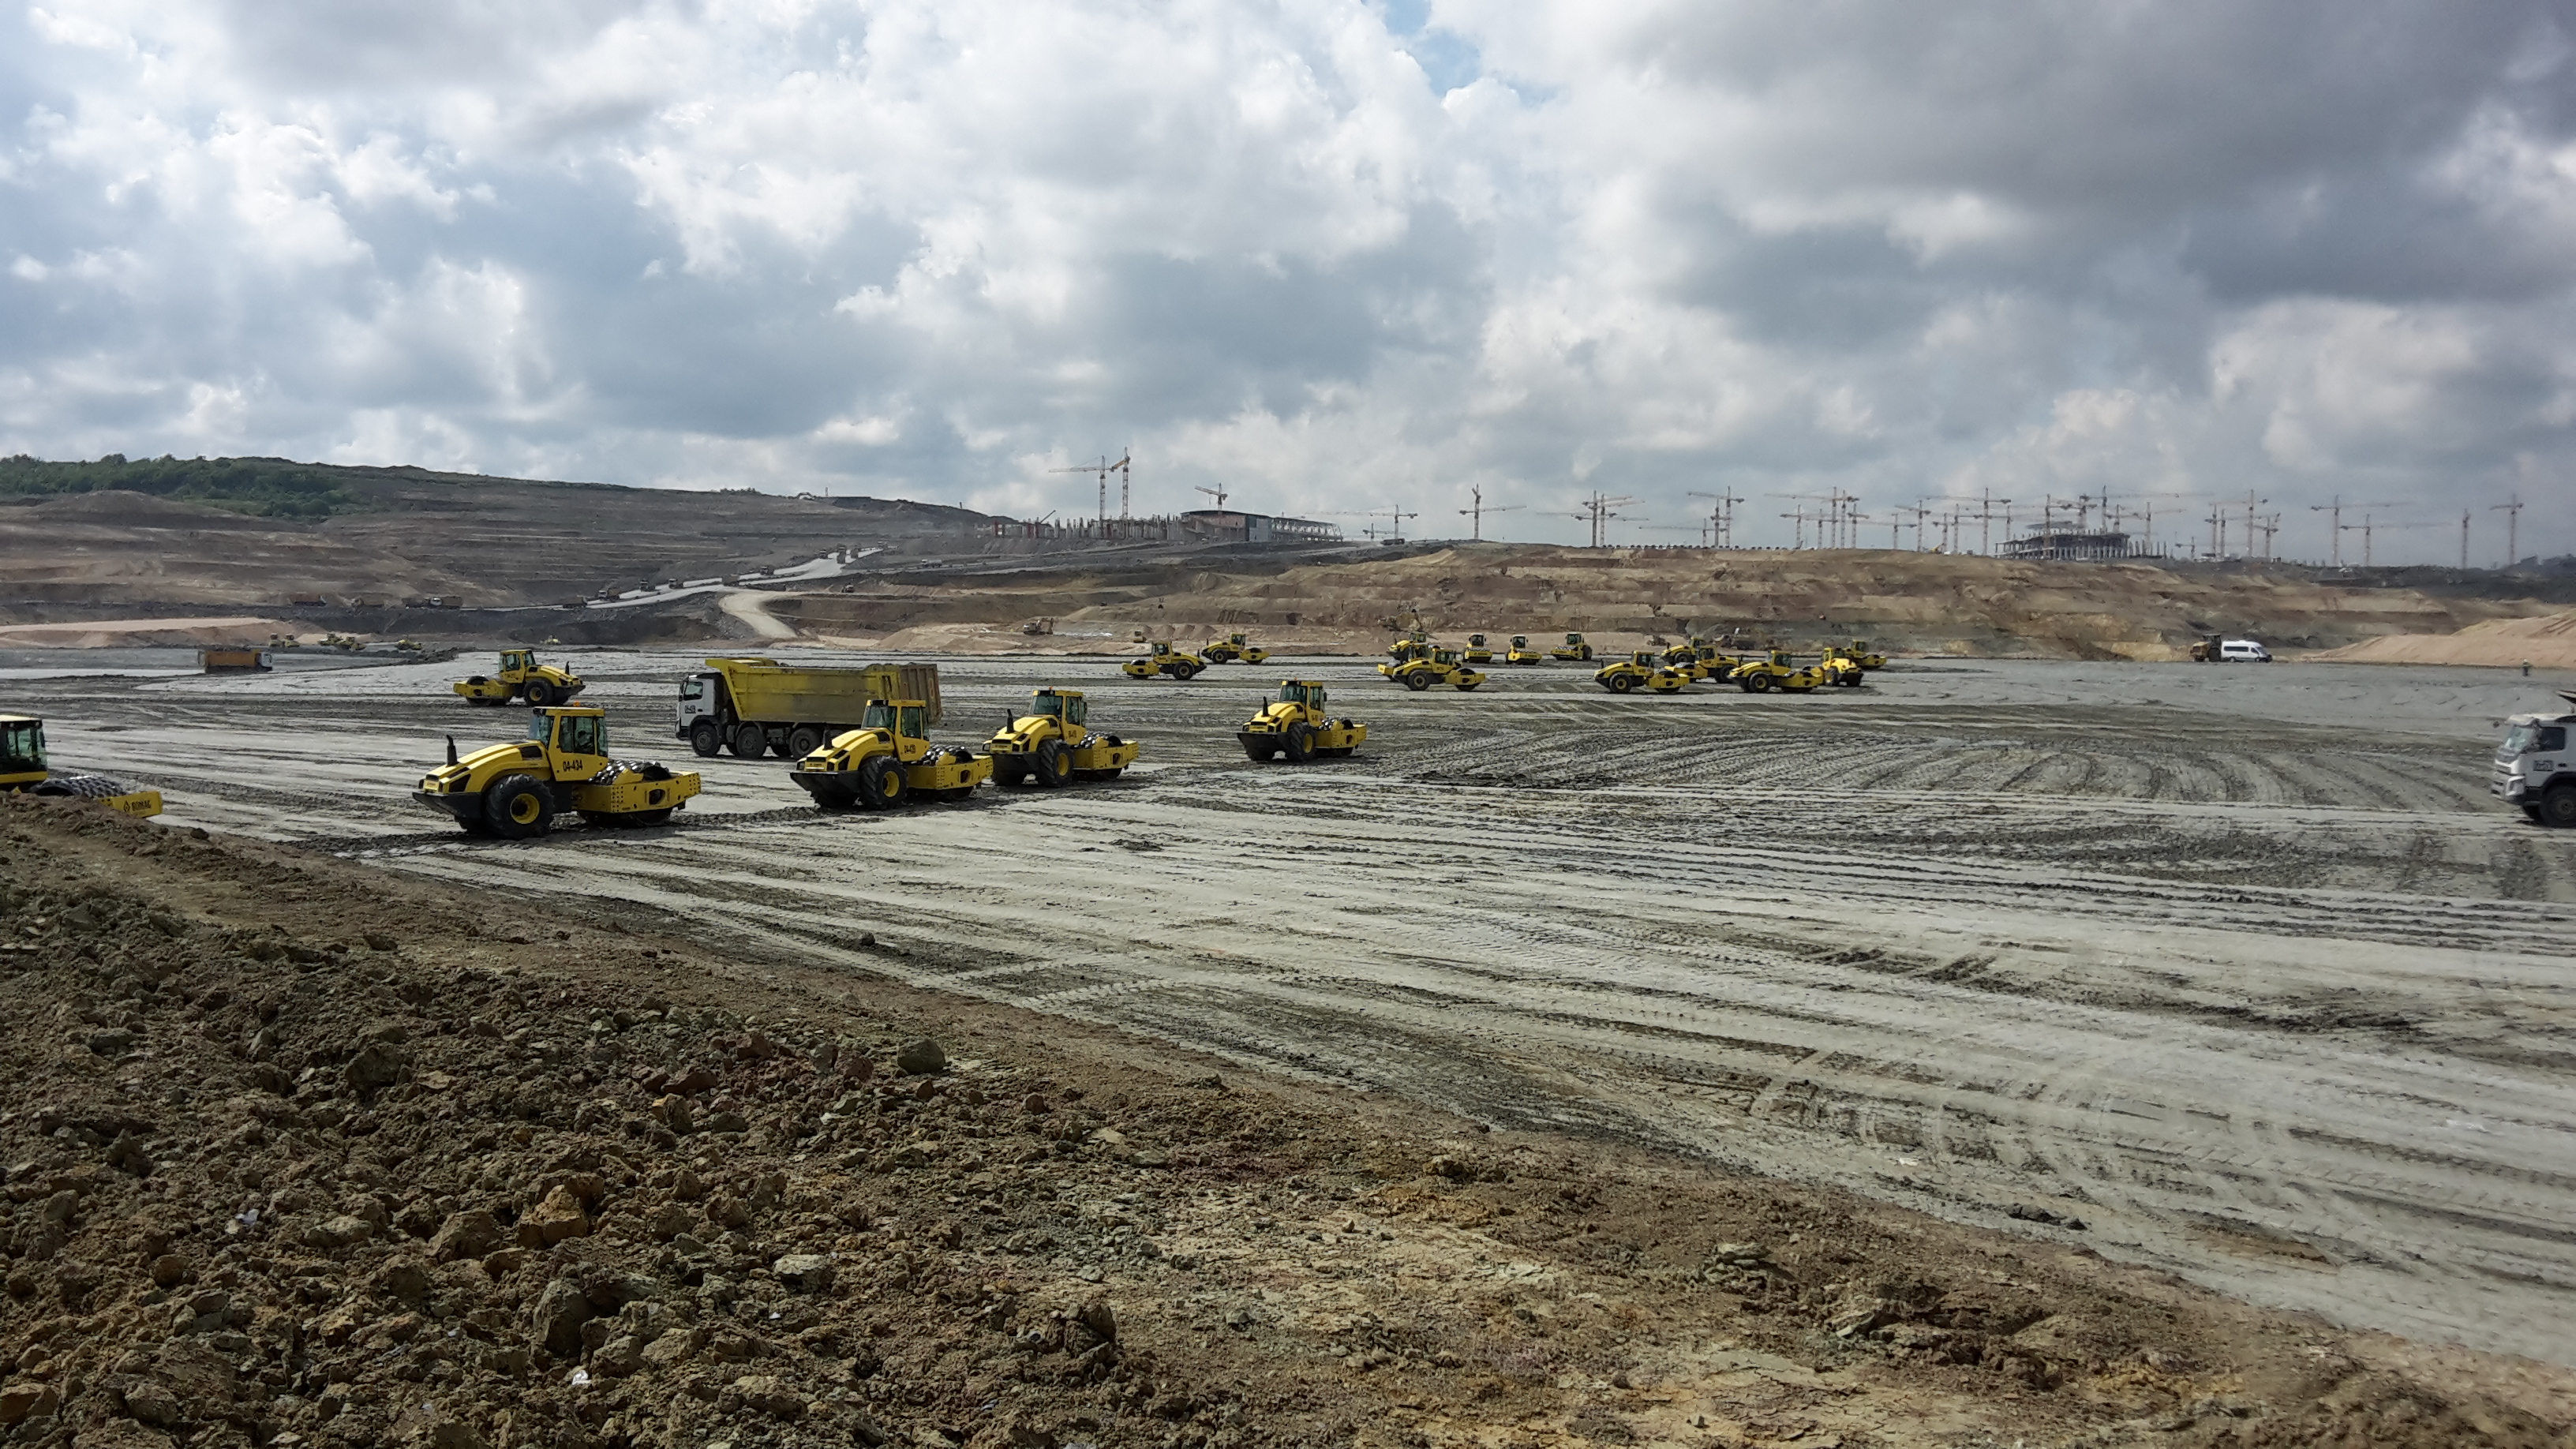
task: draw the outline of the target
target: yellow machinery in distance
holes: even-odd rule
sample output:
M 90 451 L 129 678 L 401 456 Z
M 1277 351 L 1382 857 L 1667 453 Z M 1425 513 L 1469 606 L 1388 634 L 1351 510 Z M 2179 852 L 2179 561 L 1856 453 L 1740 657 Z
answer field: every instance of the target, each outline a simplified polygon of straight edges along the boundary
M 1334 721 L 1326 712 L 1327 693 L 1324 684 L 1312 681 L 1282 680 L 1277 696 L 1238 732 L 1238 739 L 1252 761 L 1269 763 L 1284 753 L 1291 763 L 1304 763 L 1313 759 L 1349 757 L 1366 738 L 1367 727 L 1346 717 Z
M 22 792 L 38 796 L 92 799 L 122 813 L 142 818 L 160 815 L 164 806 L 158 790 L 131 786 L 104 776 L 81 773 L 53 775 L 47 758 L 42 719 L 29 716 L 0 713 L 0 791 Z
M 1549 651 L 1549 657 L 1556 660 L 1588 662 L 1593 656 L 1592 648 L 1580 632 L 1567 632 L 1564 646 Z
M 1226 663 L 1261 664 L 1269 657 L 1269 650 L 1248 644 L 1246 633 L 1236 632 L 1228 635 L 1226 639 L 1205 644 L 1199 654 L 1209 664 Z
M 1032 778 L 1041 788 L 1056 788 L 1074 779 L 1114 780 L 1139 757 L 1140 744 L 1114 735 L 1093 734 L 1087 727 L 1087 703 L 1082 692 L 1048 687 L 1034 690 L 1029 710 L 1006 723 L 987 743 L 995 782 L 1011 786 Z
M 1796 667 L 1787 651 L 1773 649 L 1760 659 L 1750 659 L 1734 668 L 1726 677 L 1745 692 L 1760 693 L 1775 690 L 1790 692 L 1810 692 L 1823 682 L 1823 676 L 1814 669 Z
M 1864 683 L 1866 671 L 1855 655 L 1839 646 L 1827 645 L 1824 649 L 1820 661 L 1813 667 L 1825 684 L 1841 687 L 1857 687 Z
M 453 684 L 451 689 L 472 704 L 498 706 L 522 697 L 529 705 L 540 707 L 566 703 L 582 691 L 584 680 L 559 667 L 541 663 L 532 649 L 501 650 L 497 669 L 493 675 L 475 675 Z
M 1186 651 L 1178 650 L 1167 641 L 1156 641 L 1150 645 L 1150 655 L 1129 660 L 1121 665 L 1122 672 L 1132 678 L 1147 680 L 1163 674 L 1185 682 L 1206 669 L 1207 661 Z
M 969 797 L 975 786 L 992 777 L 994 760 L 963 748 L 940 749 L 927 739 L 928 702 L 920 699 L 871 700 L 857 729 L 844 733 L 796 762 L 790 776 L 824 808 L 886 808 L 914 798 L 955 801 Z
M 1664 664 L 1652 650 L 1641 650 L 1613 662 L 1596 672 L 1595 680 L 1613 693 L 1628 693 L 1641 688 L 1658 693 L 1678 692 L 1691 682 L 1690 676 Z
M 516 743 L 487 746 L 459 759 L 451 737 L 448 763 L 420 779 L 414 800 L 454 817 L 467 831 L 517 839 L 543 834 L 559 814 L 576 812 L 594 826 L 659 825 L 700 791 L 699 774 L 671 771 L 657 762 L 622 763 L 609 757 L 608 726 L 602 709 L 590 706 L 542 706 L 532 712 L 527 738 Z
M 1415 648 L 1410 658 L 1377 666 L 1379 673 L 1417 693 L 1444 684 L 1462 692 L 1472 690 L 1486 681 L 1487 675 L 1467 667 L 1459 650 L 1423 645 Z
M 1865 671 L 1873 671 L 1886 667 L 1887 661 L 1885 654 L 1871 649 L 1866 639 L 1854 638 L 1844 654 Z
M 1469 665 L 1480 665 L 1492 663 L 1494 657 L 1493 650 L 1488 646 L 1487 635 L 1480 633 L 1471 633 L 1468 638 L 1467 646 L 1461 653 L 1462 660 Z
M 1537 665 L 1546 662 L 1547 656 L 1540 651 L 1530 647 L 1526 635 L 1514 635 L 1503 662 L 1510 665 Z

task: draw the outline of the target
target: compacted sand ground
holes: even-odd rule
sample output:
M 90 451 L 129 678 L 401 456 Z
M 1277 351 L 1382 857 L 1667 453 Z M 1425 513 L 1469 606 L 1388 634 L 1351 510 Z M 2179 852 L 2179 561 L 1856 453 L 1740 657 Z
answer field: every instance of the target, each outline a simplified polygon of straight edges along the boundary
M 24 1426 L 109 1417 L 175 1343 L 225 1343 L 241 1433 L 691 1443 L 881 1434 L 897 1442 L 1758 1443 L 2565 1442 L 2570 1421 L 2568 977 L 2576 848 L 2483 797 L 2490 724 L 2532 687 L 2463 671 L 1898 665 L 1858 692 L 1612 700 L 1571 669 L 1508 675 L 1473 694 L 1406 695 L 1348 662 L 1299 666 L 1376 731 L 1359 758 L 1298 772 L 1243 763 L 1229 732 L 1279 666 L 1148 686 L 1072 661 L 1049 677 L 1093 690 L 1094 722 L 1145 738 L 1149 767 L 1112 786 L 875 816 L 819 817 L 769 761 L 704 761 L 709 792 L 675 829 L 468 842 L 402 797 L 442 748 L 515 731 L 520 716 L 455 704 L 432 669 L 229 680 L 23 682 L 66 764 L 114 768 L 171 796 L 158 826 L 14 807 L 11 1022 L 33 1112 L 4 1123 L 26 1293 L 8 1300 Z M 672 757 L 666 698 L 682 656 L 580 658 L 627 754 Z M 949 663 L 950 738 L 974 740 L 1035 679 L 1020 661 Z M 160 1193 L 200 1240 L 118 1263 L 119 1224 Z M 895 1058 L 920 1035 L 947 1046 L 947 1070 L 907 1077 Z M 163 1305 L 249 1284 L 209 1322 Z M 131 1113 L 72 1119 L 56 1094 Z

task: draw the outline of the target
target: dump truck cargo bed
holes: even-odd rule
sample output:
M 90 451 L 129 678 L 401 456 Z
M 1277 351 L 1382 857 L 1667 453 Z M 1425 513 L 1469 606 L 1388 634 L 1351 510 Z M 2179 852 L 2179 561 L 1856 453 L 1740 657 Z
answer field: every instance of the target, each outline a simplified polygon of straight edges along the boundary
M 763 722 L 810 721 L 855 726 L 870 699 L 920 699 L 928 705 L 928 724 L 939 724 L 941 711 L 937 665 L 928 664 L 874 664 L 863 666 L 800 666 L 765 658 L 708 658 L 705 664 L 722 676 L 736 717 Z

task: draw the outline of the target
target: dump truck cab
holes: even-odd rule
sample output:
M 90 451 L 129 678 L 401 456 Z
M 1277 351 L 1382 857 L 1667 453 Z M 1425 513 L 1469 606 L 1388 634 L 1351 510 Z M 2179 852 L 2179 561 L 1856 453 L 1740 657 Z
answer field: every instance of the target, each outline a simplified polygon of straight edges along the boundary
M 1367 727 L 1346 717 L 1336 720 L 1326 712 L 1327 690 L 1319 681 L 1282 680 L 1276 696 L 1237 733 L 1249 759 L 1267 763 L 1284 754 L 1291 763 L 1304 763 L 1313 759 L 1349 757 L 1366 738 Z
M 124 814 L 145 818 L 160 815 L 164 802 L 158 790 L 133 786 L 106 776 L 83 773 L 53 774 L 48 761 L 43 723 L 39 717 L 0 713 L 0 791 L 19 792 L 45 797 L 92 799 Z
M 1164 674 L 1184 682 L 1206 669 L 1207 661 L 1186 651 L 1177 650 L 1166 640 L 1151 643 L 1149 655 L 1126 661 L 1121 667 L 1123 672 L 1131 678 L 1148 679 Z
M 1511 665 L 1535 665 L 1545 663 L 1548 655 L 1531 647 L 1526 635 L 1514 635 L 1511 640 L 1504 662 Z
M 825 808 L 885 808 L 915 798 L 955 801 L 966 799 L 977 785 L 993 776 L 994 760 L 961 747 L 939 748 L 928 739 L 930 706 L 919 698 L 870 701 L 859 728 L 842 734 L 796 762 L 791 773 L 797 784 Z
M 595 826 L 660 825 L 699 792 L 700 777 L 694 772 L 673 772 L 657 761 L 621 762 L 611 756 L 605 711 L 593 706 L 539 706 L 532 711 L 526 736 L 517 742 L 489 746 L 459 757 L 451 737 L 448 763 L 421 778 L 413 794 L 417 802 L 451 816 L 468 831 L 516 839 L 544 834 L 560 814 L 576 813 Z
M 1041 788 L 1056 788 L 1075 779 L 1114 780 L 1139 757 L 1141 745 L 1112 734 L 1095 734 L 1087 727 L 1087 702 L 1082 692 L 1048 687 L 1034 691 L 1027 711 L 1008 720 L 987 742 L 994 778 L 998 784 L 1015 785 L 1032 778 Z
M 2521 809 L 2532 821 L 2557 828 L 2576 828 L 2576 753 L 2570 750 L 2571 739 L 2576 739 L 2576 691 L 2561 691 L 2561 696 L 2571 707 L 2571 712 L 2556 714 L 2518 714 L 2508 718 L 2506 733 L 2494 756 L 2490 793 Z
M 585 681 L 562 668 L 541 663 L 533 649 L 519 648 L 500 651 L 496 671 L 491 675 L 476 675 L 452 684 L 453 691 L 473 704 L 498 706 L 517 698 L 539 707 L 564 703 L 580 693 Z
M 1748 660 L 1732 669 L 1727 677 L 1745 692 L 1762 693 L 1777 690 L 1789 692 L 1810 692 L 1823 683 L 1823 675 L 1816 670 L 1796 666 L 1787 650 L 1772 649 L 1762 658 Z
M 1569 632 L 1564 636 L 1565 644 L 1561 647 L 1550 650 L 1549 657 L 1562 661 L 1590 661 L 1593 656 L 1592 648 L 1580 632 Z
M 1642 688 L 1659 694 L 1680 691 L 1690 682 L 1690 676 L 1664 664 L 1656 651 L 1640 650 L 1613 662 L 1596 672 L 1595 681 L 1615 693 L 1628 693 Z

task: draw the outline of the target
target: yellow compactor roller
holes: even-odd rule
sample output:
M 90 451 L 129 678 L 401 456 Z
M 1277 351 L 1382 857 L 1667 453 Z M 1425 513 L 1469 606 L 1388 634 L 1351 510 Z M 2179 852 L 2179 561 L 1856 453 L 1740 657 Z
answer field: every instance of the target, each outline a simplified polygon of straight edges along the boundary
M 1140 743 L 1112 734 L 1095 734 L 1087 728 L 1087 701 L 1080 691 L 1041 688 L 1033 692 L 1029 711 L 1010 720 L 987 742 L 995 781 L 1010 786 L 1030 779 L 1043 788 L 1056 788 L 1074 780 L 1113 780 L 1136 761 L 1141 749 Z
M 1554 660 L 1570 662 L 1588 662 L 1593 656 L 1592 648 L 1580 632 L 1567 632 L 1564 646 L 1549 651 L 1549 657 Z
M 594 826 L 660 825 L 700 791 L 699 774 L 673 771 L 657 762 L 620 762 L 609 757 L 608 725 L 601 708 L 586 706 L 551 706 L 533 710 L 526 738 L 515 743 L 489 746 L 459 758 L 451 737 L 448 764 L 422 777 L 413 795 L 417 802 L 455 818 L 468 832 L 516 839 L 544 834 L 558 816 L 572 811 Z
M 1265 662 L 1270 653 L 1265 649 L 1248 643 L 1246 633 L 1230 633 L 1224 640 L 1210 642 L 1201 648 L 1200 657 L 1210 664 L 1225 663 L 1239 663 L 1255 665 Z
M 556 666 L 541 663 L 532 649 L 501 650 L 496 671 L 491 675 L 475 675 L 452 684 L 453 691 L 475 705 L 503 706 L 514 699 L 523 699 L 530 705 L 539 707 L 566 703 L 579 694 L 585 685 L 581 678 Z
M 55 774 L 49 768 L 42 719 L 14 714 L 0 714 L 0 791 L 21 792 L 39 796 L 84 798 L 94 800 L 122 813 L 142 818 L 161 814 L 164 802 L 158 790 L 131 786 L 105 776 L 82 773 Z
M 1326 686 L 1314 681 L 1282 680 L 1276 698 L 1237 733 L 1249 759 L 1268 763 L 1284 754 L 1291 763 L 1304 763 L 1313 759 L 1349 757 L 1366 738 L 1368 728 L 1346 717 L 1334 721 L 1326 711 Z
M 1132 678 L 1147 680 L 1163 674 L 1185 682 L 1208 668 L 1208 661 L 1186 651 L 1178 650 L 1166 640 L 1151 643 L 1149 655 L 1128 660 L 1121 665 L 1122 672 Z
M 1494 659 L 1494 652 L 1488 645 L 1487 636 L 1481 633 L 1469 634 L 1467 646 L 1461 653 L 1463 661 L 1470 665 L 1490 664 Z
M 1810 692 L 1824 682 L 1824 676 L 1816 669 L 1796 667 L 1787 651 L 1774 649 L 1759 659 L 1749 659 L 1732 670 L 1727 677 L 1745 692 L 1760 693 L 1776 690 L 1788 692 Z
M 795 763 L 791 777 L 824 808 L 885 808 L 915 798 L 954 801 L 968 799 L 975 786 L 993 777 L 994 760 L 960 747 L 938 748 L 927 739 L 928 702 L 917 699 L 876 700 L 868 703 L 859 728 L 842 734 Z
M 1670 693 L 1680 691 L 1692 681 L 1688 674 L 1663 664 L 1654 651 L 1637 651 L 1626 657 L 1618 659 L 1596 672 L 1595 681 L 1612 692 L 1624 694 L 1642 689 L 1653 693 Z
M 1425 645 L 1417 647 L 1411 657 L 1376 666 L 1381 674 L 1415 692 L 1427 690 L 1437 685 L 1446 685 L 1462 692 L 1472 690 L 1487 680 L 1486 675 L 1467 666 L 1460 651 Z
M 1526 635 L 1514 635 L 1511 641 L 1503 662 L 1510 665 L 1538 665 L 1547 662 L 1547 654 L 1531 647 Z

